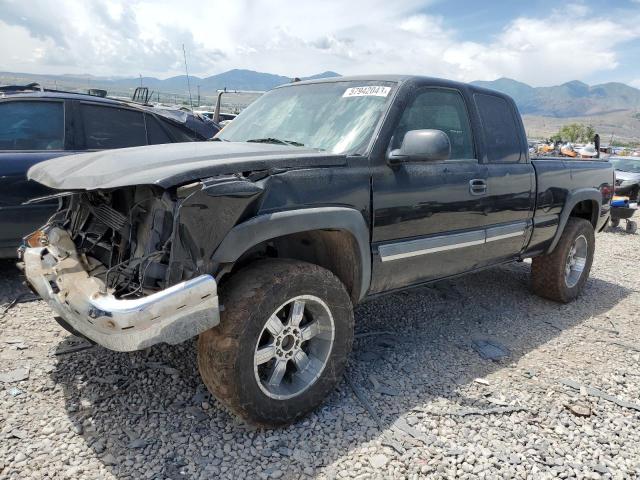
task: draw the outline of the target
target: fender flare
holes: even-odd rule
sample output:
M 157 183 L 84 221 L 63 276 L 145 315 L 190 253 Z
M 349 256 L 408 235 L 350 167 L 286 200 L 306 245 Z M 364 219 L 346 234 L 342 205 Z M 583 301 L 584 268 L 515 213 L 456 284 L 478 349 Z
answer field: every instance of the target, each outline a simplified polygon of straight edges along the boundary
M 237 225 L 231 229 L 214 253 L 212 259 L 215 264 L 233 263 L 251 248 L 262 242 L 282 236 L 297 233 L 314 230 L 344 230 L 350 233 L 357 243 L 361 265 L 360 291 L 357 299 L 362 300 L 366 295 L 370 286 L 371 278 L 371 252 L 369 238 L 369 229 L 361 212 L 353 208 L 341 207 L 316 207 L 276 212 L 257 216 Z
M 569 193 L 560 216 L 557 230 L 550 245 L 545 253 L 548 254 L 552 253 L 560 239 L 573 209 L 579 202 L 587 200 L 594 201 L 597 205 L 597 209 L 595 215 L 596 226 L 600 214 L 602 199 L 602 195 L 600 191 L 594 188 L 590 188 L 588 189 L 580 189 Z

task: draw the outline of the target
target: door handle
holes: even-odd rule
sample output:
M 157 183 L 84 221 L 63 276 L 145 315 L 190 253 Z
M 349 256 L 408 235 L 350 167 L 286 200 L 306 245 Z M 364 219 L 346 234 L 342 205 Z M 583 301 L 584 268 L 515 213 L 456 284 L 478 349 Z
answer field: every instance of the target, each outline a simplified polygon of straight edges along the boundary
M 486 194 L 487 190 L 487 185 L 485 180 L 481 179 L 473 179 L 469 181 L 469 190 L 471 194 L 477 196 Z

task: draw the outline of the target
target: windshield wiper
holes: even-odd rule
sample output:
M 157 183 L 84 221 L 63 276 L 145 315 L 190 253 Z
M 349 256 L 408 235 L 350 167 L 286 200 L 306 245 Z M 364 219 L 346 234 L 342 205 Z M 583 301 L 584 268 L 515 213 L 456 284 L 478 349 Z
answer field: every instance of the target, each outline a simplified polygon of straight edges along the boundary
M 284 140 L 272 137 L 267 137 L 265 138 L 261 138 L 246 140 L 246 142 L 257 143 L 267 143 L 284 145 L 288 145 L 302 147 L 305 145 L 302 143 L 290 140 Z

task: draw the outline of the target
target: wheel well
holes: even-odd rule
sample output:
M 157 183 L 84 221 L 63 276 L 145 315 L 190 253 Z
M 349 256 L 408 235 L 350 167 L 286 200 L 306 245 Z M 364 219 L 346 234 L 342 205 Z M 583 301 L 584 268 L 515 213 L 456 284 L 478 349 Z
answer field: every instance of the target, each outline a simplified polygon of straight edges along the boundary
M 597 228 L 597 223 L 599 211 L 597 202 L 590 200 L 584 200 L 577 203 L 573 208 L 570 214 L 570 217 L 576 217 L 583 218 L 587 220 L 593 225 L 594 229 Z
M 261 258 L 284 258 L 304 261 L 318 265 L 329 270 L 341 280 L 350 296 L 353 303 L 357 303 L 361 286 L 362 270 L 357 241 L 352 234 L 344 230 L 323 230 L 300 232 L 282 236 L 267 240 L 256 245 L 242 255 L 233 265 L 230 271 L 231 275 L 236 271 L 254 261 Z

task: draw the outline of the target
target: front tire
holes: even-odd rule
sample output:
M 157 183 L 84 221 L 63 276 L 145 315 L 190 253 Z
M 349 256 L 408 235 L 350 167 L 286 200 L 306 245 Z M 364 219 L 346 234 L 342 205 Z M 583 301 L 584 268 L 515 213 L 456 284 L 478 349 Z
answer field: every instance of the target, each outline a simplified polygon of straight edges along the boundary
M 292 260 L 263 260 L 236 273 L 221 290 L 223 309 L 220 325 L 201 334 L 198 341 L 198 365 L 202 379 L 212 394 L 231 411 L 249 423 L 260 426 L 275 426 L 293 422 L 315 409 L 334 388 L 342 377 L 353 339 L 353 307 L 343 283 L 329 271 L 316 265 Z
M 531 270 L 533 291 L 539 296 L 563 303 L 571 302 L 580 294 L 588 278 L 593 259 L 595 247 L 595 239 L 593 226 L 588 220 L 572 217 L 568 221 L 557 245 L 551 254 L 535 257 L 532 261 L 532 266 Z

